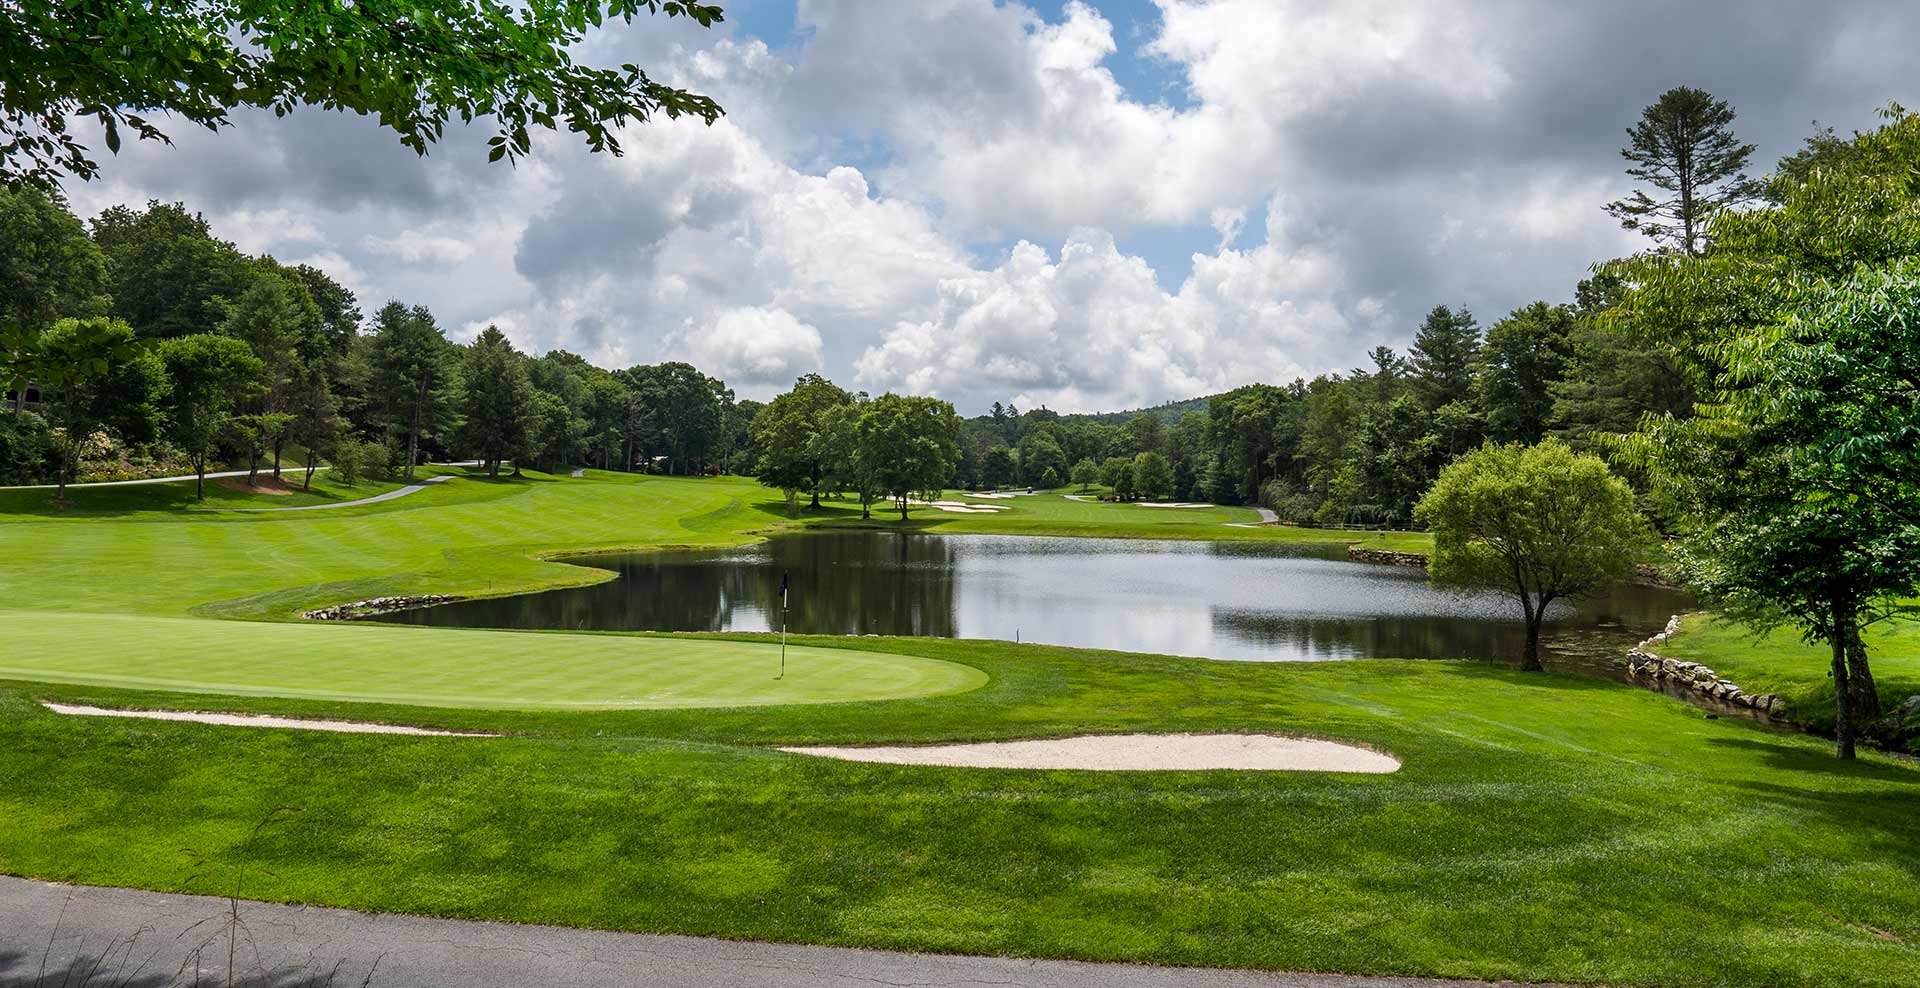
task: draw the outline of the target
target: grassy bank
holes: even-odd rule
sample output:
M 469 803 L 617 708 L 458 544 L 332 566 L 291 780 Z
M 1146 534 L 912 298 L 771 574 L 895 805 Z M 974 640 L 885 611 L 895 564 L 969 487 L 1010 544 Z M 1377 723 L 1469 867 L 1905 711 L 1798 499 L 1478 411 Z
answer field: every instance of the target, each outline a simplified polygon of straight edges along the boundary
M 991 514 L 959 514 L 915 507 L 904 523 L 891 503 L 875 504 L 872 519 L 861 519 L 858 507 L 842 501 L 826 501 L 820 509 L 805 508 L 795 516 L 819 526 L 900 529 L 957 534 L 1003 534 L 1329 544 L 1351 544 L 1377 549 L 1416 552 L 1431 551 L 1431 538 L 1427 533 L 1352 531 L 1258 524 L 1260 515 L 1252 508 L 1225 506 L 1198 508 L 1154 507 L 1135 502 L 1115 503 L 1076 500 L 1055 492 L 990 500 L 972 498 L 963 492 L 951 491 L 944 495 L 953 500 L 1002 508 Z
M 1694 615 L 1684 621 L 1681 630 L 1658 649 L 1661 655 L 1703 663 L 1751 693 L 1772 693 L 1789 700 L 1791 717 L 1827 729 L 1832 727 L 1835 700 L 1829 672 L 1831 658 L 1827 645 L 1803 643 L 1790 629 L 1761 636 L 1740 625 L 1705 615 Z M 1865 636 L 1871 664 L 1884 707 L 1890 707 L 1920 692 L 1920 623 L 1899 620 L 1871 628 Z

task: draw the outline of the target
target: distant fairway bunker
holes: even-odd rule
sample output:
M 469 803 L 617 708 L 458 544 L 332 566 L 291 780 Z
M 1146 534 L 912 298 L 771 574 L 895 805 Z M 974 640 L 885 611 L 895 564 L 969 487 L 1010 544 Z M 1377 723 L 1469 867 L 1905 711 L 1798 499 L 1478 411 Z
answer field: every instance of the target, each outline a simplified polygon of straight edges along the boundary
M 219 726 L 320 731 L 336 733 L 360 733 L 444 737 L 496 737 L 500 735 L 480 732 L 464 732 L 367 722 L 289 718 L 267 715 L 192 711 L 144 710 L 94 707 L 42 701 L 43 707 L 61 715 L 187 722 Z
M 1367 748 L 1316 739 L 1264 734 L 1123 734 L 1015 741 L 882 747 L 843 746 L 783 747 L 784 752 L 843 760 L 905 765 L 1040 770 L 1132 771 L 1187 771 L 1200 770 L 1299 771 L 1389 774 L 1402 767 L 1398 759 Z
M 884 652 L 797 645 L 788 647 L 785 677 L 778 679 L 780 647 L 773 642 L 617 635 L 464 630 L 383 625 L 300 624 L 0 610 L 0 638 L 10 646 L 0 660 L 0 679 L 193 693 L 485 709 L 586 710 L 728 707 L 904 699 L 965 692 L 986 684 L 986 673 L 960 663 Z

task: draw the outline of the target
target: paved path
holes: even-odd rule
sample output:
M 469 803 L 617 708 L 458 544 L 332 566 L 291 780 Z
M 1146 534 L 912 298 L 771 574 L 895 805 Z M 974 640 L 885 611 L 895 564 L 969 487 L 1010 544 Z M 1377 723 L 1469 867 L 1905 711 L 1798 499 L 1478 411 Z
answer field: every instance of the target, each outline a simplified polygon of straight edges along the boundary
M 484 923 L 239 901 L 235 910 L 222 898 L 58 885 L 0 876 L 0 988 L 93 984 L 148 988 L 228 983 L 251 986 L 326 985 L 373 988 L 471 988 L 538 985 L 565 988 L 868 988 L 877 985 L 971 988 L 988 985 L 1051 988 L 1461 988 L 1488 983 L 1205 970 L 915 954 Z M 229 982 L 229 939 L 235 960 Z
M 573 478 L 584 478 L 585 472 L 585 468 L 578 468 L 571 471 L 570 476 Z
M 129 480 L 80 483 L 71 483 L 66 486 L 70 489 L 79 488 L 109 487 L 188 482 L 196 480 L 196 475 L 185 475 Z M 205 475 L 208 480 L 246 476 L 252 471 L 244 470 L 211 472 Z M 43 484 L 0 487 L 0 491 L 9 490 L 57 490 L 58 484 Z M 478 466 L 481 461 L 471 460 L 429 464 L 436 466 Z M 301 465 L 285 464 L 282 472 L 296 474 L 304 470 Z M 316 467 L 316 472 L 328 470 L 326 466 Z M 270 474 L 270 470 L 263 470 L 259 472 Z
M 437 476 L 400 488 L 365 498 L 350 501 L 299 506 L 225 509 L 237 512 L 277 512 L 325 510 L 365 505 L 391 500 L 412 494 L 433 485 L 454 479 L 450 476 Z
M 1260 521 L 1256 523 L 1225 523 L 1231 527 L 1254 528 L 1278 523 L 1279 519 L 1277 513 L 1271 509 L 1256 506 L 1252 508 L 1260 515 Z
M 197 476 L 190 475 L 126 480 L 67 484 L 68 489 L 131 486 L 195 481 Z M 232 470 L 206 473 L 207 480 L 249 476 L 250 470 Z M 58 484 L 43 484 L 0 487 L 0 490 L 57 490 Z M 303 471 L 304 467 L 293 465 L 283 466 L 283 472 L 296 474 Z M 271 476 L 269 467 L 258 472 Z M 325 471 L 328 467 L 320 466 L 315 471 Z

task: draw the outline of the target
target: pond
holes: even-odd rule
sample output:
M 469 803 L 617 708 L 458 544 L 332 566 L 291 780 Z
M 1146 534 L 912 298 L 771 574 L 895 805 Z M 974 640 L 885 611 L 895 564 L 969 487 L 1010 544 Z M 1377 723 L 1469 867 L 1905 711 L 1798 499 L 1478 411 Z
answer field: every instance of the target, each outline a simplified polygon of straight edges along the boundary
M 491 628 L 686 631 L 778 631 L 781 625 L 780 584 L 789 580 L 786 630 L 798 634 L 909 635 L 999 639 L 1238 660 L 1332 660 L 1372 657 L 1517 659 L 1524 639 L 1517 601 L 1493 593 L 1459 594 L 1431 590 L 1419 569 L 1347 561 L 1343 546 L 847 532 L 792 535 L 730 550 L 657 552 L 579 558 L 576 563 L 614 570 L 620 578 L 597 586 L 448 604 L 383 616 L 380 620 L 427 625 Z M 1546 645 L 1562 644 L 1569 664 L 1589 665 L 1595 649 L 1614 654 L 1662 628 L 1670 615 L 1690 608 L 1684 597 L 1670 590 L 1631 585 L 1597 600 L 1553 606 Z

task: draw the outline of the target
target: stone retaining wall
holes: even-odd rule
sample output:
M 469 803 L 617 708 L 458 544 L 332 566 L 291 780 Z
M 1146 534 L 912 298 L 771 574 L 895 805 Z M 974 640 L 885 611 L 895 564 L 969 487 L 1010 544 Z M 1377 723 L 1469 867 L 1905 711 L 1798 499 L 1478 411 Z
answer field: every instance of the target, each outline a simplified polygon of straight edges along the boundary
M 1679 630 L 1681 618 L 1675 614 L 1662 632 L 1647 639 L 1629 651 L 1626 657 L 1627 671 L 1631 678 L 1679 688 L 1725 703 L 1770 714 L 1785 714 L 1786 702 L 1773 694 L 1750 694 L 1733 682 L 1720 676 L 1711 669 L 1698 663 L 1659 656 L 1652 649 Z
M 1350 544 L 1347 548 L 1348 558 L 1353 561 L 1423 568 L 1427 567 L 1428 559 L 1426 554 L 1366 548 Z
M 451 602 L 461 599 L 453 596 L 429 594 L 427 595 L 383 597 L 330 606 L 303 613 L 302 617 L 311 620 L 332 621 L 347 620 Z

